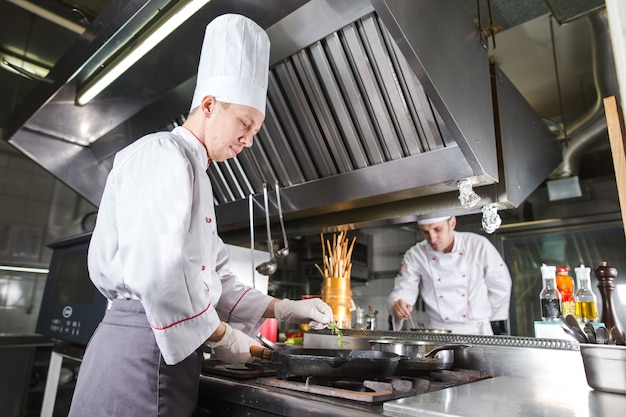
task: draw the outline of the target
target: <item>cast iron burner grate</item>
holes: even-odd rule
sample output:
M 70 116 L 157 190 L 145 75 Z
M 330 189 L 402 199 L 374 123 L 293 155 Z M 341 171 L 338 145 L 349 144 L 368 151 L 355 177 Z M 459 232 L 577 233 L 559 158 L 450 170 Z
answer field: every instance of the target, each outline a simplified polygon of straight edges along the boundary
M 367 380 L 334 379 L 313 377 L 280 375 L 276 377 L 259 378 L 255 380 L 261 384 L 281 388 L 336 398 L 340 398 L 370 403 L 376 403 L 411 396 L 422 393 L 434 391 L 488 378 L 492 376 L 475 370 L 458 369 L 452 370 L 430 371 L 422 375 L 402 376 L 396 376 Z

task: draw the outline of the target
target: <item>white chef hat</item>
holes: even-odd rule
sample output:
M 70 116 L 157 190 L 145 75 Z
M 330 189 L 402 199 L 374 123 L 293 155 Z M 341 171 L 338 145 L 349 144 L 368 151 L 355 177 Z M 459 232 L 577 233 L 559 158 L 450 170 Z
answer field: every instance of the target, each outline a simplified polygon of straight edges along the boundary
M 261 27 L 251 20 L 241 15 L 233 14 L 226 14 L 217 17 L 207 25 L 201 52 L 196 85 L 191 106 L 191 110 L 200 104 L 205 95 L 212 95 L 220 102 L 246 105 L 255 108 L 265 114 L 268 78 L 270 42 L 267 34 Z
M 448 220 L 452 217 L 450 215 L 446 216 L 442 216 L 441 213 L 430 213 L 426 214 L 418 215 L 418 217 L 417 221 L 419 225 L 426 225 L 435 223 L 447 220 Z

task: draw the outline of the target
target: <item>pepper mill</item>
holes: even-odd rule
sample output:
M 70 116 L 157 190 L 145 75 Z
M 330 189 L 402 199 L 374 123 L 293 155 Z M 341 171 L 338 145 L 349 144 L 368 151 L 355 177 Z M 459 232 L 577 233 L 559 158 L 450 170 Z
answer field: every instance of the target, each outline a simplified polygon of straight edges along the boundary
M 602 301 L 602 306 L 601 321 L 604 322 L 606 328 L 610 330 L 612 327 L 616 327 L 620 334 L 624 335 L 624 329 L 613 307 L 612 298 L 612 293 L 615 287 L 613 283 L 614 279 L 617 275 L 617 270 L 613 267 L 609 265 L 606 261 L 602 261 L 600 265 L 593 271 L 598 281 L 598 285 L 597 286 L 600 292 Z

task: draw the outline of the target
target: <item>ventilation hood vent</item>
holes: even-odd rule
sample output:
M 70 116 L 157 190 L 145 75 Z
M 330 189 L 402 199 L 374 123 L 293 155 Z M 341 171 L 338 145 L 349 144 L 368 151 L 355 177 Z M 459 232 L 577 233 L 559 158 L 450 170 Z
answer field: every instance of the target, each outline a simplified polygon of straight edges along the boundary
M 491 67 L 474 23 L 456 2 L 381 0 L 322 1 L 263 1 L 262 8 L 247 1 L 213 0 L 91 103 L 82 107 L 73 105 L 78 84 L 94 69 L 95 58 L 124 38 L 124 33 L 162 5 L 152 1 L 115 1 L 49 75 L 55 83 L 42 85 L 18 114 L 7 138 L 12 144 L 97 206 L 115 153 L 142 135 L 160 129 L 169 129 L 183 122 L 192 96 L 201 41 L 206 23 L 216 16 L 230 11 L 247 15 L 265 27 L 273 43 L 266 120 L 251 149 L 247 149 L 235 159 L 209 165 L 221 233 L 236 235 L 246 229 L 248 222 L 247 195 L 261 193 L 263 183 L 279 184 L 283 193 L 282 205 L 290 233 L 314 231 L 337 225 L 352 225 L 406 218 L 418 213 L 444 209 L 463 214 L 458 201 L 457 181 L 467 178 L 475 178 L 482 205 L 495 202 L 502 208 L 517 207 L 560 162 L 560 145 L 498 67 Z M 271 215 L 278 214 L 274 203 Z

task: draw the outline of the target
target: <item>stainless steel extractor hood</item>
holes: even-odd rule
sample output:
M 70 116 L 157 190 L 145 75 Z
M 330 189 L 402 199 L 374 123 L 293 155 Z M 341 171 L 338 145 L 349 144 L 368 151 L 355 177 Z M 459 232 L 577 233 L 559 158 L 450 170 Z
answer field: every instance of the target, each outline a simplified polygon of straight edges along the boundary
M 181 123 L 189 109 L 204 27 L 213 17 L 230 11 L 247 15 L 266 28 L 273 44 L 266 121 L 253 146 L 229 162 L 211 164 L 208 173 L 212 179 L 221 233 L 237 233 L 247 228 L 247 195 L 260 193 L 263 182 L 281 184 L 286 224 L 291 233 L 409 216 L 441 208 L 463 212 L 458 201 L 457 181 L 472 177 L 484 204 L 495 202 L 502 208 L 517 207 L 560 162 L 560 144 L 500 70 L 490 65 L 476 26 L 457 2 L 432 0 L 410 1 L 395 0 L 303 1 L 266 0 L 262 2 L 213 0 L 94 100 L 83 107 L 74 105 L 77 87 L 102 65 L 101 56 L 127 39 L 133 28 L 141 25 L 168 1 L 114 1 L 51 72 L 52 83 L 39 86 L 5 131 L 5 139 L 97 206 L 115 153 L 141 135 Z

